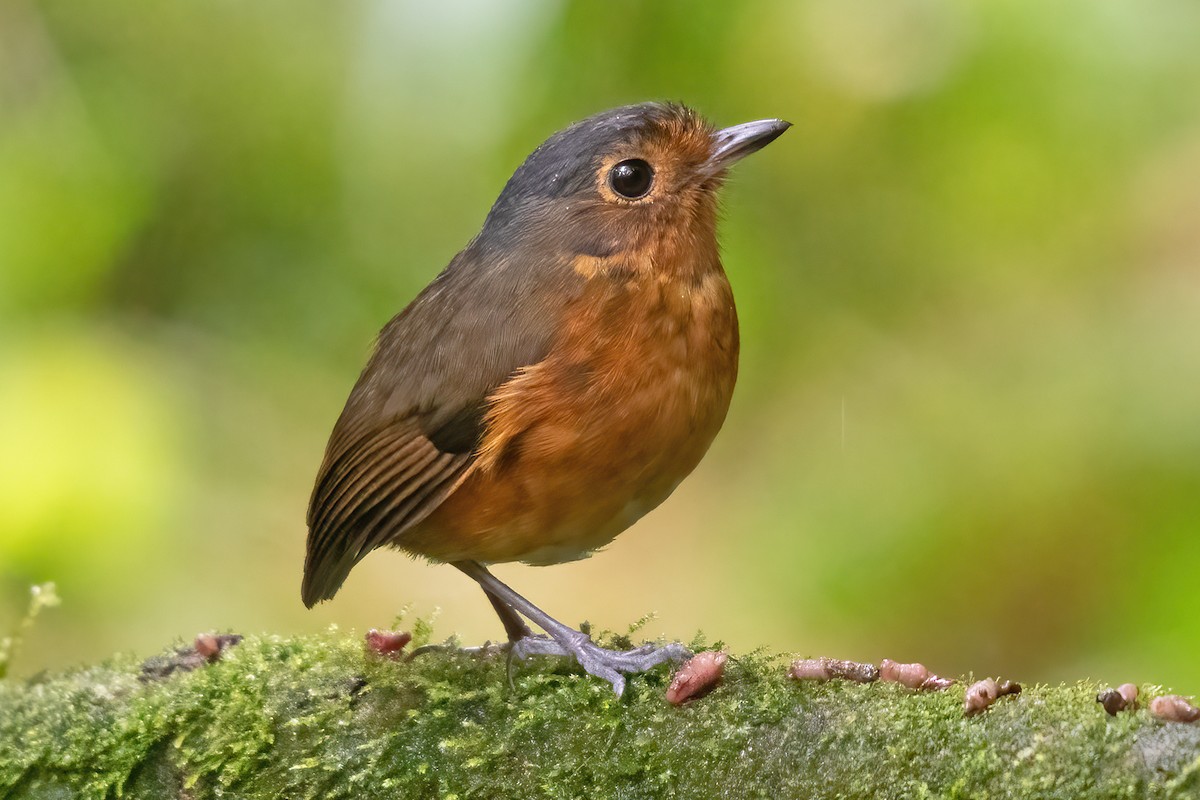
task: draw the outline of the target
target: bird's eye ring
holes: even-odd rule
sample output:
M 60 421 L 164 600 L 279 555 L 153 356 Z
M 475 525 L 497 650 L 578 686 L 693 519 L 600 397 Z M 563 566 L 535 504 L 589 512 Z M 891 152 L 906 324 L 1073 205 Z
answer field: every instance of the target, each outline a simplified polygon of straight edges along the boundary
M 647 195 L 652 187 L 654 176 L 654 170 L 647 162 L 641 159 L 629 159 L 616 164 L 609 173 L 608 180 L 609 185 L 615 193 L 624 198 L 633 200 L 641 198 Z

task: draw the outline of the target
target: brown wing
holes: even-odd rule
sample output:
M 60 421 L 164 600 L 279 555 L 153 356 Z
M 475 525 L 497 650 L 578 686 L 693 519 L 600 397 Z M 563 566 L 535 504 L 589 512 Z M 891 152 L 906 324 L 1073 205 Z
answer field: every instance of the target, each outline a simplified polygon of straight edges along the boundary
M 388 543 L 396 534 L 421 521 L 450 493 L 472 461 L 472 453 L 441 452 L 420 430 L 414 419 L 353 438 L 341 446 L 334 440 L 313 492 L 309 510 L 309 538 L 302 592 L 303 601 L 309 607 L 334 595 L 353 566 L 372 550 Z
M 333 432 L 313 491 L 308 514 L 309 537 L 301 592 L 306 606 L 333 597 L 353 566 L 374 548 L 398 541 L 405 530 L 420 522 L 446 498 L 473 463 L 483 431 L 488 395 L 518 370 L 541 360 L 549 349 L 561 314 L 579 288 L 581 278 L 565 264 L 535 263 L 521 249 L 500 260 L 472 246 L 458 255 L 448 268 L 382 331 L 375 351 L 351 394 Z

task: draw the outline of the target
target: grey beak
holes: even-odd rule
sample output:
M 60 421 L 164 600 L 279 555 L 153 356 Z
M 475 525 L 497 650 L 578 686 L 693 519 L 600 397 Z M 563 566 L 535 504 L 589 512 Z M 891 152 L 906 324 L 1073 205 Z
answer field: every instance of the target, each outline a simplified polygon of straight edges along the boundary
M 740 124 L 719 130 L 712 134 L 713 151 L 708 161 L 712 175 L 725 169 L 748 155 L 761 149 L 776 139 L 792 125 L 788 121 L 777 119 L 765 119 Z

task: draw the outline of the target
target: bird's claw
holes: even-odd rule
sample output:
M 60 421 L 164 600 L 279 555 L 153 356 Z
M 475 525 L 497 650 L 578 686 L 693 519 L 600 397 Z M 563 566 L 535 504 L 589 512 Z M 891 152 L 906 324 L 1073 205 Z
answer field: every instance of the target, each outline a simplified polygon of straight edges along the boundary
M 621 696 L 625 687 L 624 674 L 644 672 L 667 661 L 684 661 L 693 654 L 679 642 L 662 645 L 647 644 L 628 650 L 611 650 L 598 646 L 585 634 L 577 631 L 574 636 L 564 637 L 565 641 L 543 635 L 523 637 L 512 644 L 512 655 L 524 659 L 534 655 L 551 655 L 572 657 L 590 674 L 608 681 L 612 686 L 617 696 Z

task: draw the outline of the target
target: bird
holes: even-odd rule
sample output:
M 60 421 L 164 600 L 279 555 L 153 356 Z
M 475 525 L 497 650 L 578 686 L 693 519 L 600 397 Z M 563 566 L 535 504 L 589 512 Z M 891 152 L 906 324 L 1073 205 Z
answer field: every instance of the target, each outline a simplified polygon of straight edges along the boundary
M 331 433 L 309 502 L 302 599 L 307 608 L 333 597 L 357 562 L 382 546 L 455 567 L 480 584 L 504 626 L 513 655 L 567 655 L 622 694 L 626 676 L 690 655 L 680 643 L 615 650 L 600 647 L 588 634 L 559 622 L 492 575 L 487 566 L 508 561 L 547 566 L 588 557 L 664 501 L 699 463 L 726 418 L 738 372 L 739 334 L 734 298 L 720 258 L 717 239 L 718 193 L 732 164 L 779 138 L 791 123 L 769 118 L 718 129 L 682 103 L 646 102 L 605 110 L 553 133 L 513 172 L 476 235 L 412 301 L 383 327 Z

